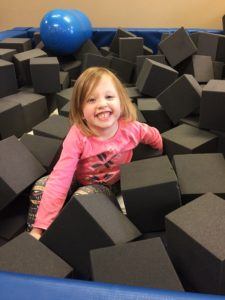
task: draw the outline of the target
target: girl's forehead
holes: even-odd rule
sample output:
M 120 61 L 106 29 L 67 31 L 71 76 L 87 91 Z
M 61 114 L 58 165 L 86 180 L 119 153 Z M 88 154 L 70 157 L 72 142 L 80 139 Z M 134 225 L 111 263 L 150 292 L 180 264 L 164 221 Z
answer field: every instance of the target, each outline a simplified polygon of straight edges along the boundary
M 90 89 L 88 93 L 92 93 L 100 89 L 103 90 L 109 90 L 107 89 L 113 90 L 117 90 L 114 82 L 110 76 L 108 75 L 103 75 L 100 79 L 94 82 L 93 83 L 90 87 Z

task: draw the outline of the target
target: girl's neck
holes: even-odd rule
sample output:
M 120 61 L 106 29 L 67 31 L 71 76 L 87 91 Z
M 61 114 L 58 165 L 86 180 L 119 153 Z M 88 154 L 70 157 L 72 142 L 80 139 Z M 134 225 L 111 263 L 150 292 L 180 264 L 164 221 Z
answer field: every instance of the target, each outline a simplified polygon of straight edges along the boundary
M 107 140 L 113 137 L 116 133 L 119 127 L 119 123 L 117 123 L 115 127 L 112 129 L 113 128 L 108 128 L 100 130 L 99 129 L 99 133 L 98 131 L 95 137 L 97 138 L 97 139 L 102 141 Z

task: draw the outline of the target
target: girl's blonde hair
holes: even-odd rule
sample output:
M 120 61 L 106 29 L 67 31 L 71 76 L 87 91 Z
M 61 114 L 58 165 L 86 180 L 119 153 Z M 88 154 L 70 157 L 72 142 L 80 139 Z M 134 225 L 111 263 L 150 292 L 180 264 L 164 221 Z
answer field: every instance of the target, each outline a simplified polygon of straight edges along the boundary
M 110 77 L 116 89 L 119 96 L 121 108 L 121 118 L 127 121 L 133 121 L 137 119 L 137 114 L 135 106 L 132 103 L 128 95 L 126 90 L 118 78 L 109 70 L 105 68 L 101 67 L 92 67 L 85 70 L 79 77 L 76 81 L 74 87 L 72 97 L 70 103 L 70 112 L 69 117 L 72 124 L 77 124 L 84 134 L 88 136 L 95 134 L 87 125 L 83 117 L 83 106 L 84 102 L 96 87 L 103 75 L 106 75 Z

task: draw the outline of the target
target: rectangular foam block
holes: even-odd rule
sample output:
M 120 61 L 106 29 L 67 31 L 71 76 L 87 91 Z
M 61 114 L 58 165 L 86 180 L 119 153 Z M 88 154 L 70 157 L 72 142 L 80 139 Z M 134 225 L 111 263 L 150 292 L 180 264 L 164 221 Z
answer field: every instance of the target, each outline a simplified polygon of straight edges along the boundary
M 161 151 L 158 150 L 153 148 L 148 145 L 143 144 L 139 144 L 136 148 L 133 149 L 133 152 L 132 161 L 141 160 L 153 157 L 160 156 L 161 156 Z
M 72 87 L 65 89 L 60 92 L 56 94 L 56 98 L 57 106 L 59 110 L 66 104 L 69 102 L 72 96 L 73 91 L 73 87 Z
M 214 193 L 221 197 L 225 199 L 225 163 L 223 155 L 220 153 L 205 153 L 201 154 L 183 154 L 173 156 L 174 164 L 180 188 L 182 203 L 184 204 L 200 196 L 205 193 L 210 192 Z
M 197 48 L 190 37 L 186 31 L 183 27 L 181 27 L 167 38 L 166 38 L 160 42 L 158 46 L 159 48 L 163 53 L 171 66 L 173 67 L 175 66 L 185 59 L 197 52 Z
M 17 82 L 14 64 L 5 60 L 1 59 L 0 60 L 0 98 L 3 97 L 13 94 L 17 92 Z
M 81 72 L 82 62 L 79 60 L 73 60 L 75 59 L 63 62 L 60 62 L 60 70 L 69 73 L 69 78 L 72 79 L 77 79 Z
M 46 52 L 43 51 L 37 48 L 38 49 L 34 49 L 30 50 L 20 53 L 14 55 L 14 60 L 17 76 L 19 83 L 21 86 L 24 85 L 32 85 L 32 81 L 31 76 L 29 63 L 31 58 L 47 56 Z
M 120 37 L 119 40 L 119 57 L 126 60 L 130 61 L 134 63 L 136 62 L 136 57 L 139 55 L 143 55 L 143 38 L 141 37 Z
M 119 27 L 116 32 L 114 36 L 110 45 L 110 51 L 118 55 L 119 55 L 119 38 L 124 37 L 135 37 L 137 36 L 132 33 L 124 29 Z
M 35 92 L 44 94 L 47 93 L 55 93 L 60 91 L 61 90 L 60 83 L 60 78 L 59 74 L 60 70 L 59 63 L 57 57 L 41 57 L 39 58 L 34 58 L 30 59 L 30 69 L 33 87 Z
M 64 105 L 61 109 L 58 109 L 59 115 L 63 116 L 68 118 L 69 116 L 70 108 L 70 104 L 68 101 L 68 103 Z
M 14 49 L 4 49 L 0 48 L 0 59 L 6 60 L 12 62 L 14 54 L 15 54 L 18 52 Z
M 110 64 L 110 58 L 102 56 L 103 55 L 98 55 L 90 53 L 86 53 L 88 54 L 85 54 L 82 63 L 82 68 L 81 66 L 82 71 L 86 70 L 87 68 L 97 66 L 102 67 L 109 68 Z
M 179 72 L 180 76 L 182 74 L 189 74 L 193 75 L 196 80 L 200 83 L 204 83 L 210 81 L 208 80 L 214 79 L 214 74 L 212 58 L 210 56 L 200 55 L 192 55 L 192 56 L 183 61 L 175 67 Z
M 69 276 L 72 271 L 71 267 L 59 257 L 50 250 L 44 245 L 27 233 L 23 233 L 9 242 L 4 245 L 0 248 L 0 271 L 14 272 L 26 274 L 47 276 L 64 278 Z
M 192 126 L 187 124 L 182 124 L 163 133 L 162 135 L 164 143 L 164 151 L 171 160 L 173 155 L 177 154 L 196 153 L 207 153 L 218 152 L 218 137 L 214 134 L 209 132 Z
M 224 56 L 225 48 L 225 39 L 224 35 L 220 34 L 216 34 L 205 32 L 200 32 L 198 33 L 197 46 L 197 54 L 202 55 L 207 55 L 211 56 L 213 61 L 220 61 L 225 62 L 225 54 Z
M 4 98 L 8 100 L 7 101 L 21 104 L 23 113 L 24 120 L 27 132 L 31 131 L 33 127 L 34 126 L 45 120 L 48 116 L 48 112 L 46 100 L 45 96 L 31 92 L 27 90 L 24 90 Z
M 138 105 L 138 109 L 141 111 L 149 125 L 157 128 L 161 133 L 166 131 L 170 129 L 172 127 L 172 123 L 157 99 L 153 98 L 139 98 L 137 101 Z
M 101 53 L 100 51 L 92 41 L 93 40 L 89 39 L 85 41 L 82 45 L 76 52 L 74 55 L 76 59 L 77 60 L 81 60 L 82 62 L 82 58 L 83 60 L 85 54 L 90 53 L 98 55 L 101 55 Z
M 7 38 L 0 41 L 0 48 L 9 49 L 15 49 L 18 53 L 30 50 L 32 49 L 32 46 L 31 39 L 27 38 Z
M 72 197 L 55 220 L 41 238 L 41 242 L 43 243 L 53 251 L 74 267 L 77 272 L 81 274 L 86 278 L 90 278 L 90 267 L 89 250 L 109 246 L 130 241 L 140 236 L 140 232 L 138 230 L 104 193 L 92 193 L 84 195 L 76 195 Z
M 224 119 L 225 109 L 225 81 L 223 80 L 210 80 L 207 85 L 205 85 L 202 91 L 202 96 L 200 104 L 200 114 L 199 125 L 201 128 L 217 130 L 221 131 L 225 131 L 225 123 Z
M 40 123 L 34 127 L 33 126 L 33 131 L 35 135 L 40 135 L 46 137 L 55 138 L 61 140 L 63 140 L 66 136 L 69 130 L 70 126 L 68 118 L 61 116 L 56 115 L 52 115 L 47 119 Z
M 121 81 L 129 83 L 131 80 L 133 74 L 134 68 L 134 64 L 131 62 L 127 60 L 115 57 L 112 57 L 110 61 L 110 69 L 115 72 L 115 74 L 119 77 Z
M 134 286 L 165 289 L 183 291 L 183 288 L 165 249 L 159 237 L 140 241 L 132 242 L 125 244 L 91 250 L 90 254 L 91 258 L 92 272 L 94 281 L 117 284 L 122 284 Z
M 11 97 L 9 96 L 0 99 L 0 139 L 3 139 L 8 137 L 12 135 L 19 137 L 25 132 L 26 132 L 26 127 L 23 113 L 22 106 L 18 102 L 14 102 L 8 101 L 8 97 Z
M 158 94 L 157 99 L 162 106 L 166 113 L 174 124 L 178 123 L 180 119 L 189 115 L 198 109 L 200 105 L 200 101 L 202 93 L 202 89 L 201 87 L 192 75 L 185 74 L 180 77 L 175 81 L 159 95 Z
M 213 65 L 214 79 L 222 79 L 223 75 L 224 62 L 214 61 L 213 60 Z
M 121 191 L 124 201 L 128 218 L 138 227 L 140 231 L 144 233 L 148 232 L 164 230 L 165 226 L 164 222 L 164 218 L 166 214 L 180 206 L 180 195 L 177 183 L 177 178 L 174 172 L 167 156 L 162 156 L 160 157 L 155 157 L 132 162 L 128 164 L 121 165 Z
M 69 72 L 60 71 L 59 75 L 60 83 L 61 90 L 63 90 L 69 87 L 70 85 L 70 83 Z
M 45 174 L 46 171 L 38 161 L 21 142 L 20 143 L 14 135 L 1 141 L 0 142 L 0 154 L 1 158 L 0 163 L 1 180 L 0 184 L 1 188 L 1 194 L 0 209 L 1 210 L 14 200 L 16 196 L 22 192 L 32 184 L 38 179 Z
M 47 171 L 50 172 L 54 166 L 60 155 L 62 142 L 58 139 L 50 138 L 42 136 L 28 134 L 24 134 L 21 138 L 20 140 L 27 148 L 38 160 Z
M 182 279 L 185 288 L 187 286 L 198 292 L 214 294 L 225 294 L 225 270 L 224 266 L 225 260 L 225 221 L 224 217 L 225 211 L 225 203 L 223 199 L 211 193 L 207 193 L 171 213 L 166 216 L 166 233 L 168 252 L 178 273 Z
M 168 66 L 149 59 L 145 59 L 143 65 L 136 82 L 136 85 L 138 89 L 141 93 L 152 97 L 156 97 L 158 95 L 171 84 L 175 81 L 178 75 L 178 72 L 172 68 Z

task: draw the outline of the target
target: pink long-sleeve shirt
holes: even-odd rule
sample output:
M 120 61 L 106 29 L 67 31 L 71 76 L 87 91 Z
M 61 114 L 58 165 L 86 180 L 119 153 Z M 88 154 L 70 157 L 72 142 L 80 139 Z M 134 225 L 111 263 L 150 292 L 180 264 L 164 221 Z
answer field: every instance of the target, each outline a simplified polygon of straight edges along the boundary
M 47 229 L 52 222 L 56 218 L 63 205 L 75 174 L 77 181 L 82 185 L 86 185 L 96 183 L 105 183 L 111 185 L 117 182 L 120 177 L 120 165 L 131 161 L 134 148 L 140 143 L 148 144 L 156 149 L 162 150 L 163 145 L 161 135 L 157 129 L 146 124 L 135 121 L 130 123 L 120 119 L 118 129 L 116 133 L 113 137 L 103 141 L 94 136 L 85 136 L 77 126 L 73 125 L 70 130 L 63 143 L 63 149 L 60 157 L 49 177 L 43 193 L 42 197 L 35 221 L 34 226 L 38 228 Z

